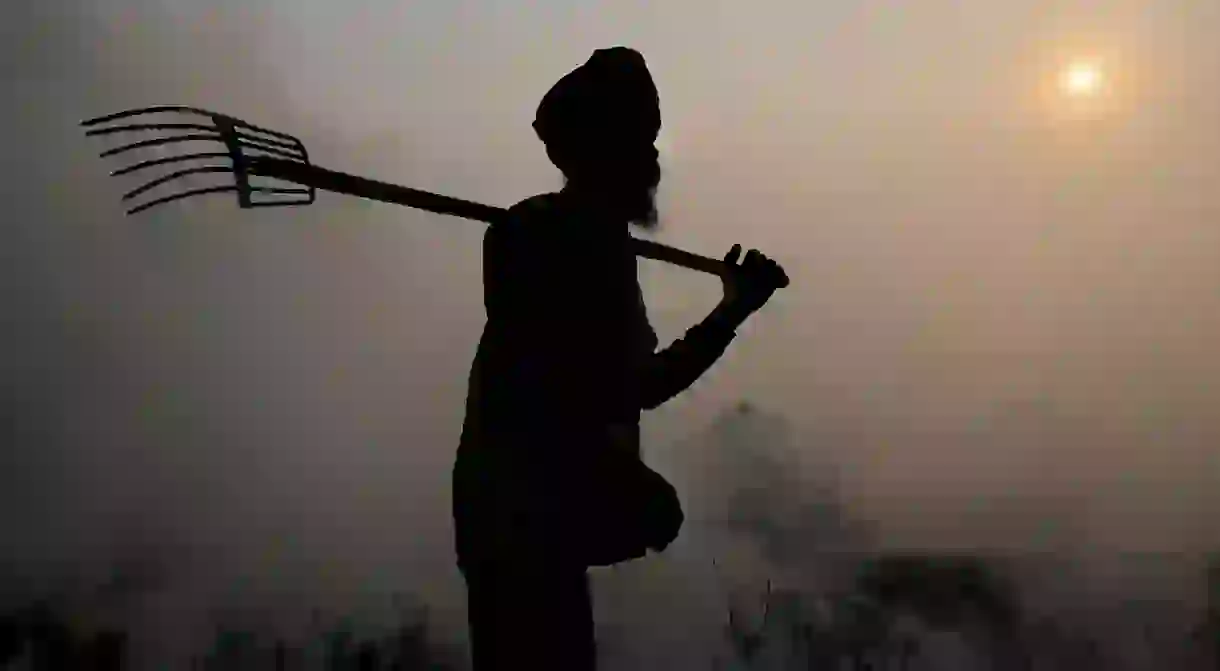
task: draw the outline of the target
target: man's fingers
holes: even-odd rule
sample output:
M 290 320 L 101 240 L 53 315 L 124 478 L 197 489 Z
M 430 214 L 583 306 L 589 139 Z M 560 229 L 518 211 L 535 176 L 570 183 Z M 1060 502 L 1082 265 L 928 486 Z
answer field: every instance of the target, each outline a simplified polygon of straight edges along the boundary
M 742 246 L 736 243 L 725 257 L 726 264 L 741 270 L 746 277 L 751 277 L 778 288 L 788 287 L 789 279 L 784 270 L 774 261 L 756 249 L 749 249 L 742 258 Z M 738 258 L 742 259 L 740 265 L 737 264 Z
M 774 260 L 755 250 L 751 250 L 743 263 L 743 268 L 747 268 L 752 274 L 761 279 L 765 278 L 765 282 L 775 288 L 782 288 L 788 286 L 790 280 L 780 265 Z
M 776 277 L 776 286 L 779 288 L 784 288 L 788 286 L 790 282 L 789 278 L 784 270 L 777 264 L 775 265 Z
M 766 265 L 767 273 L 772 279 L 773 284 L 778 288 L 786 287 L 789 283 L 789 279 L 781 266 L 773 260 L 767 259 Z

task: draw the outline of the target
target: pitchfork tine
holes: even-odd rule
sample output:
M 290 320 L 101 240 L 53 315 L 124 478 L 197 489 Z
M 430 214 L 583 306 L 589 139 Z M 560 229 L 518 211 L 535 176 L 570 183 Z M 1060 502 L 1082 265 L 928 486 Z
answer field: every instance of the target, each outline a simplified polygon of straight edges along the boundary
M 202 152 L 204 153 L 185 154 L 181 156 L 175 156 L 153 159 L 151 159 L 112 171 L 109 176 L 121 176 L 150 167 L 184 161 L 215 158 L 231 158 L 227 152 Z
M 216 193 L 237 192 L 241 189 L 236 186 L 221 186 L 217 187 L 206 187 L 173 194 L 156 199 L 127 210 L 126 214 L 132 215 L 156 206 L 198 195 L 203 195 Z M 254 192 L 279 194 L 284 195 L 308 195 L 309 189 L 257 187 L 251 187 L 247 190 Z M 254 202 L 250 204 L 251 207 L 274 206 L 274 204 Z
M 190 112 L 205 115 L 211 115 L 207 111 L 190 107 L 180 106 L 156 106 L 126 110 L 102 116 L 84 120 L 81 123 L 82 126 L 91 126 L 99 124 L 140 115 L 164 112 Z
M 86 131 L 85 136 L 95 136 L 106 135 L 123 132 L 130 132 L 144 130 L 186 130 L 215 131 L 215 127 L 201 124 L 181 123 L 156 123 L 154 124 L 134 124 L 97 128 Z
M 196 114 L 214 119 L 218 117 L 226 117 L 228 116 L 198 107 L 174 105 L 160 105 L 121 111 L 94 118 L 83 120 L 81 126 L 92 126 L 117 120 L 141 115 L 171 112 Z M 293 143 L 297 142 L 296 138 L 291 135 L 242 121 L 243 126 L 252 130 L 278 138 L 282 138 Z
M 161 138 L 156 138 L 137 142 L 108 150 L 101 153 L 99 156 L 104 158 L 136 149 L 190 141 L 210 141 L 215 142 L 224 140 L 220 134 L 212 134 L 208 135 L 200 134 L 187 134 L 189 135 L 176 136 Z
M 176 171 L 149 182 L 125 194 L 122 198 L 124 200 L 129 200 L 140 194 L 150 190 L 161 184 L 169 182 L 185 176 L 194 174 L 217 173 L 231 173 L 233 168 L 221 166 L 204 166 Z
M 234 192 L 238 191 L 238 187 L 234 185 L 229 186 L 206 187 L 173 194 L 156 199 L 127 210 L 127 215 L 132 215 L 158 205 L 175 201 L 198 195 L 202 195 L 226 192 Z

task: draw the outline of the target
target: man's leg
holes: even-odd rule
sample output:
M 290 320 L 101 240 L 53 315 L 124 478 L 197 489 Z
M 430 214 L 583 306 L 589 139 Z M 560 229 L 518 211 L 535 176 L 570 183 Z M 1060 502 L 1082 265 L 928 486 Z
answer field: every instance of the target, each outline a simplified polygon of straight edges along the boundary
M 595 649 L 591 598 L 587 573 L 582 569 L 509 569 L 502 566 L 476 568 L 468 567 L 463 571 L 467 584 L 472 659 L 474 671 L 533 669 L 540 671 L 592 671 L 595 667 Z

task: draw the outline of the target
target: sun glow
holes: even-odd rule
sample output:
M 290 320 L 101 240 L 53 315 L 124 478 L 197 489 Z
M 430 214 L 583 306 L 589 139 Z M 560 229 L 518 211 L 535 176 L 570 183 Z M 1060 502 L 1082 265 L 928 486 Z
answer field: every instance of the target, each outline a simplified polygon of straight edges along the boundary
M 1100 65 L 1094 61 L 1080 60 L 1071 63 L 1062 70 L 1060 77 L 1060 86 L 1063 92 L 1070 97 L 1078 99 L 1093 98 L 1100 94 L 1105 82 L 1105 75 Z
M 1122 59 L 1116 48 L 1104 48 L 1081 49 L 1059 48 L 1054 50 L 1039 69 L 1041 73 L 1039 89 L 1043 113 L 1056 123 L 1098 122 L 1107 119 L 1121 118 L 1120 112 L 1129 111 L 1134 102 L 1132 98 L 1132 73 L 1130 59 Z

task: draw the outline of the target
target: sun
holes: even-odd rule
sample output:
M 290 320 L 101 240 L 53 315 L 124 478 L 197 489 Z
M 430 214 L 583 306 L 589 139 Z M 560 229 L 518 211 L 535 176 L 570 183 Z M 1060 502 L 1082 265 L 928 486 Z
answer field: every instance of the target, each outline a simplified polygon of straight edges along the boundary
M 1056 40 L 1064 44 L 1049 46 L 1034 62 L 1035 67 L 1030 70 L 1032 80 L 1035 76 L 1038 113 L 1054 124 L 1070 124 L 1076 129 L 1082 122 L 1091 126 L 1106 120 L 1119 121 L 1133 113 L 1138 102 L 1136 87 L 1140 80 L 1149 76 L 1145 68 L 1119 44 L 1082 43 L 1079 39 L 1070 40 L 1062 37 Z
M 1066 66 L 1062 71 L 1060 77 L 1060 87 L 1064 94 L 1074 99 L 1087 99 L 1095 97 L 1100 94 L 1105 83 L 1105 74 L 1100 64 L 1095 61 L 1087 60 L 1077 60 Z

